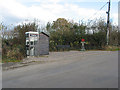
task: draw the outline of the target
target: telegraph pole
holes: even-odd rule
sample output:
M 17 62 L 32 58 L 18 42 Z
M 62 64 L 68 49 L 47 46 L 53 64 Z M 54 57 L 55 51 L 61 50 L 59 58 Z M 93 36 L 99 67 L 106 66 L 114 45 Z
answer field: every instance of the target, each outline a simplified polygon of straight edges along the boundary
M 109 45 L 109 35 L 110 29 L 109 25 L 110 21 L 109 18 L 110 20 L 110 0 L 109 0 L 108 5 L 108 12 L 106 12 L 107 14 L 107 38 L 106 36 L 107 41 L 107 45 Z

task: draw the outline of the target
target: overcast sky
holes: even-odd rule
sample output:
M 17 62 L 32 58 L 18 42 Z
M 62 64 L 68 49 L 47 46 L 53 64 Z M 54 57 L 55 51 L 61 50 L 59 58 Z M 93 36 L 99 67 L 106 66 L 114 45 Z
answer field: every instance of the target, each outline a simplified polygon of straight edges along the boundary
M 94 19 L 97 17 L 102 17 L 106 19 L 107 15 L 106 12 L 108 8 L 108 5 L 107 5 L 100 11 L 99 9 L 109 1 L 107 0 L 0 0 L 0 22 L 2 22 L 7 25 L 14 24 L 14 25 L 25 22 L 28 20 L 30 21 L 31 20 L 37 19 L 42 23 L 46 24 L 48 21 L 51 22 L 55 21 L 58 18 L 65 18 L 70 20 L 74 20 L 75 22 L 79 22 L 79 20 L 81 20 L 85 21 L 89 19 Z M 118 0 L 110 0 L 112 1 L 111 6 L 111 14 L 110 16 L 111 20 L 114 24 L 118 24 Z M 96 11 L 98 13 L 95 15 Z

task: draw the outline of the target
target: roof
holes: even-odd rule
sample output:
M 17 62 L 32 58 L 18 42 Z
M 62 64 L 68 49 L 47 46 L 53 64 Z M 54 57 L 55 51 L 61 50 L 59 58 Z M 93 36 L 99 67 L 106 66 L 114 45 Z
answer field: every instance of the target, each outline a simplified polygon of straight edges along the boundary
M 33 34 L 40 34 L 37 32 L 30 31 L 25 33 L 26 34 L 30 33 Z
M 39 32 L 30 31 L 29 32 L 25 32 L 25 34 L 29 34 L 27 33 L 34 34 L 39 34 Z M 49 37 L 49 35 L 48 34 L 44 32 L 40 32 L 41 33 Z
M 40 32 L 43 34 L 49 37 L 50 36 L 46 33 L 44 32 Z

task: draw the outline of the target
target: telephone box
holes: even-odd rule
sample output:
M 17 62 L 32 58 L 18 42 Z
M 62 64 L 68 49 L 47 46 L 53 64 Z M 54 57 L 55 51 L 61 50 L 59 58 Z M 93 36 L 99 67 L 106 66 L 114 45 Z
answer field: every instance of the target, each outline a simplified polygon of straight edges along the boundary
M 39 33 L 38 32 L 34 32 L 30 31 L 31 32 L 27 32 L 25 33 L 26 37 L 26 52 L 27 56 L 34 56 L 35 54 L 35 46 L 38 41 L 39 37 Z

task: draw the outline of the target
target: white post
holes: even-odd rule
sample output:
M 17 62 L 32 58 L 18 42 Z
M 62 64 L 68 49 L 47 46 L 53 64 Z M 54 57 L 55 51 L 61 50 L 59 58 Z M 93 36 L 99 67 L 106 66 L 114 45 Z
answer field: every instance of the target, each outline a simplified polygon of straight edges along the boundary
M 85 51 L 85 47 L 84 46 L 85 42 L 80 42 L 82 43 L 81 50 L 81 51 Z

